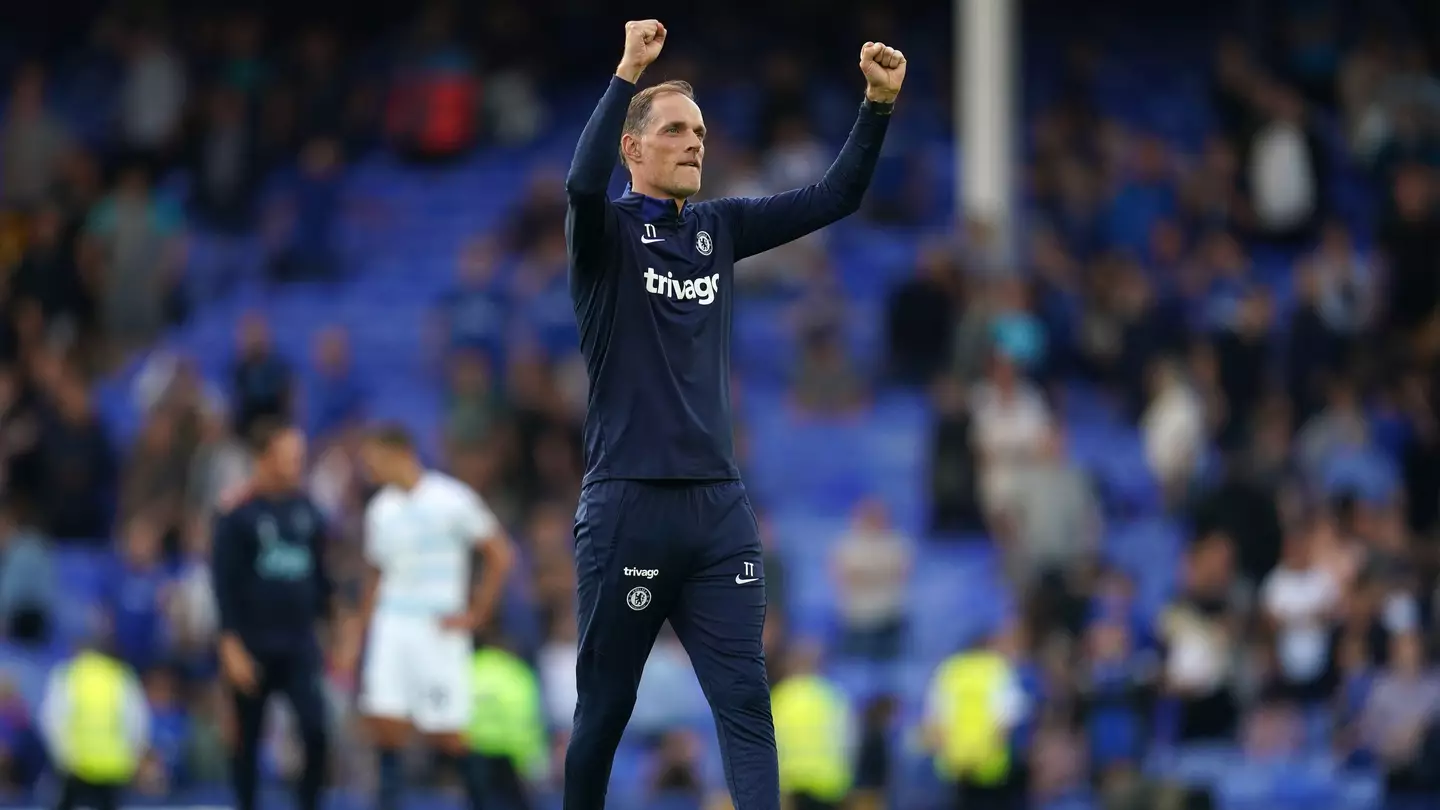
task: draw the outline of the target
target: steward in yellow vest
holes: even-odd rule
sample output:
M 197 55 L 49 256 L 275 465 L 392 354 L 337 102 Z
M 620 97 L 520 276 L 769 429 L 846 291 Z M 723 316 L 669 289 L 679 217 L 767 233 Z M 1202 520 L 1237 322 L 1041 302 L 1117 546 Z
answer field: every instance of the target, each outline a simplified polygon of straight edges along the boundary
M 64 778 L 58 807 L 62 810 L 83 806 L 99 810 L 113 810 L 136 775 L 148 746 L 151 718 L 145 695 L 133 670 L 118 660 L 95 649 L 86 649 L 67 662 L 57 665 L 50 675 L 40 711 L 41 731 L 56 771 Z
M 526 782 L 542 777 L 548 768 L 548 742 L 539 681 L 531 667 L 515 655 L 499 646 L 486 646 L 478 650 L 473 657 L 471 686 L 474 703 L 467 738 L 472 749 L 480 758 L 485 769 L 488 800 L 500 807 L 523 810 L 532 806 Z
M 771 700 L 775 729 L 782 800 L 789 810 L 831 810 L 840 806 L 850 794 L 853 777 L 854 732 L 852 712 L 848 700 L 837 688 L 815 672 L 818 656 L 814 650 L 802 649 L 792 655 L 786 666 L 788 674 L 772 689 Z
M 1019 810 L 1025 806 L 1024 780 L 1019 778 L 1010 736 L 1028 709 L 1011 660 L 991 645 L 959 653 L 942 662 L 933 678 L 926 710 L 926 732 L 939 777 L 955 786 L 961 807 L 970 810 Z

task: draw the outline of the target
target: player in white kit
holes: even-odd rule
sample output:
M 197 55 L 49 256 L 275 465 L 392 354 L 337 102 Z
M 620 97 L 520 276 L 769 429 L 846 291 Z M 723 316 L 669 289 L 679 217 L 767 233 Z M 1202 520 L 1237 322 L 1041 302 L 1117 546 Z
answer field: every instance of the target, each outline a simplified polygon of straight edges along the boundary
M 360 680 L 360 705 L 380 754 L 379 810 L 396 810 L 403 786 L 399 754 L 414 729 L 427 736 L 439 753 L 455 759 L 473 807 L 479 807 L 483 775 L 464 738 L 471 719 L 470 675 L 474 633 L 490 623 L 514 560 L 514 548 L 497 520 L 478 494 L 454 478 L 424 468 L 405 429 L 388 425 L 370 433 L 361 452 L 370 475 L 382 488 L 366 507 L 364 551 L 371 568 L 358 618 L 342 643 L 343 665 L 353 666 L 368 629 L 365 659 Z M 481 571 L 472 591 L 472 557 L 478 551 Z

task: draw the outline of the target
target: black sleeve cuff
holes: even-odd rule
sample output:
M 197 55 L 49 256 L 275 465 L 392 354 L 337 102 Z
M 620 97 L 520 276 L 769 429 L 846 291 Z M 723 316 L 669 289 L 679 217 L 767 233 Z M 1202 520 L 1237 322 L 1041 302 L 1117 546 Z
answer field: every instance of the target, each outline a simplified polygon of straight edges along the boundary
M 862 109 L 876 115 L 888 116 L 892 114 L 895 105 L 893 102 L 889 103 L 878 102 L 867 99 L 862 102 Z

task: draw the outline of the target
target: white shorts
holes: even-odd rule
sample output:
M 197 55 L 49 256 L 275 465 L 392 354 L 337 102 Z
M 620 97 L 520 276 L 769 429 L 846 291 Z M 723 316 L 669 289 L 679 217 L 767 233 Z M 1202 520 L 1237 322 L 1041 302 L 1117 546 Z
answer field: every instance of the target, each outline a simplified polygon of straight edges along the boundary
M 410 721 L 421 733 L 449 733 L 466 731 L 471 717 L 470 671 L 473 650 L 469 633 L 442 629 L 439 617 L 397 615 L 377 612 L 371 623 L 361 681 L 360 709 L 366 716 Z

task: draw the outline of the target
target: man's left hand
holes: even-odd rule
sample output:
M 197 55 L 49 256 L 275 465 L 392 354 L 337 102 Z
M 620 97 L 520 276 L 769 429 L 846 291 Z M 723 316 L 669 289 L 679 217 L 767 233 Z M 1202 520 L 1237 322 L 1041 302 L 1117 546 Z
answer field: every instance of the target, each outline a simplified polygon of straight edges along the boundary
M 859 66 L 867 81 L 866 98 L 872 101 L 882 103 L 893 103 L 897 97 L 906 74 L 906 59 L 901 51 L 877 42 L 867 42 L 861 49 Z

